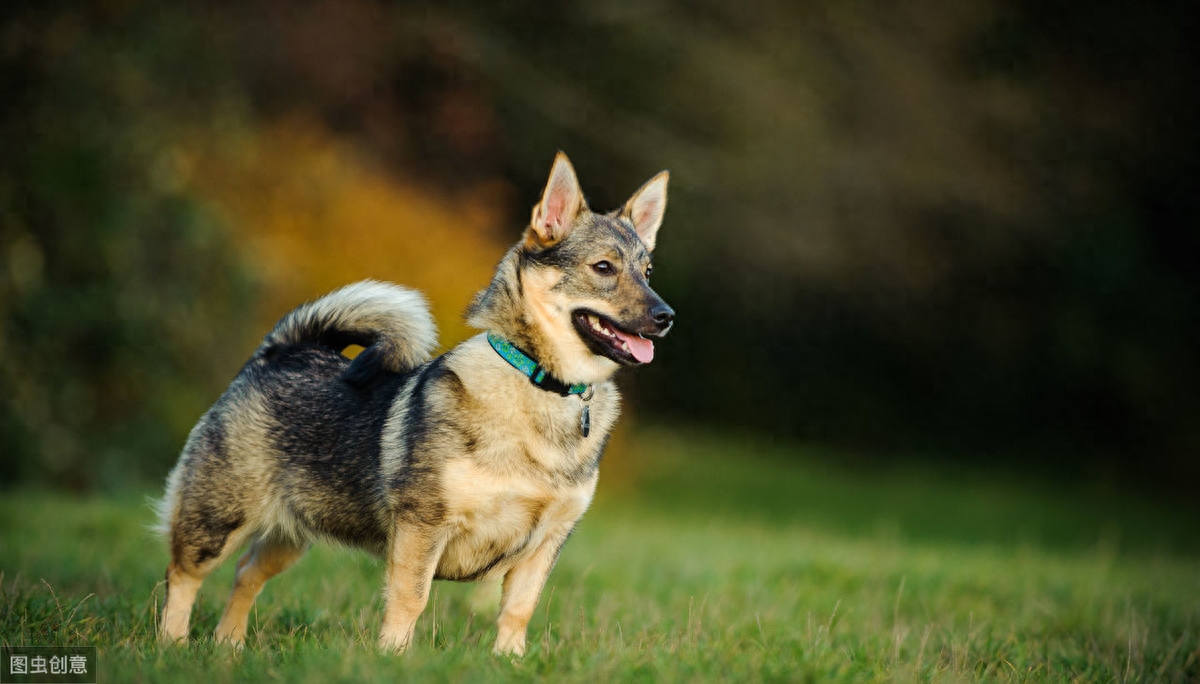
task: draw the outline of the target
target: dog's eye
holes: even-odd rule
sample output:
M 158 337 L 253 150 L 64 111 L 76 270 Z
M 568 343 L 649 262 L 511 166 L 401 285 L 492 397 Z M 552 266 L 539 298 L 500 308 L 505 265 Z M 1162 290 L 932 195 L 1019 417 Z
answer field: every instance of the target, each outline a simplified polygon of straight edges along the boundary
M 648 265 L 646 268 L 645 273 L 645 278 L 649 279 L 653 271 L 653 269 L 652 265 Z
M 607 276 L 615 274 L 615 270 L 612 264 L 608 260 L 603 260 L 593 264 L 592 269 L 598 274 Z

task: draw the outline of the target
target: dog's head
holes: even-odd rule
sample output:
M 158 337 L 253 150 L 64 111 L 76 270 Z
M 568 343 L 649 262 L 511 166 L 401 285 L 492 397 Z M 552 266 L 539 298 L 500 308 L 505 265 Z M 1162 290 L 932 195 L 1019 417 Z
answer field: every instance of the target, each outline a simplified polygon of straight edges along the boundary
M 650 362 L 654 355 L 654 339 L 663 337 L 673 325 L 674 312 L 650 286 L 651 255 L 666 207 L 668 175 L 664 170 L 645 183 L 620 209 L 600 214 L 588 209 L 573 167 L 565 155 L 558 153 L 540 201 L 534 206 L 529 227 L 506 261 L 514 260 L 515 273 L 506 274 L 503 262 L 492 287 L 477 300 L 476 309 L 494 293 L 498 282 L 515 275 L 520 300 L 512 311 L 521 319 L 520 330 L 501 331 L 519 338 L 512 341 L 532 347 L 531 351 L 548 370 L 567 382 L 593 382 L 605 379 L 620 365 L 638 365 Z

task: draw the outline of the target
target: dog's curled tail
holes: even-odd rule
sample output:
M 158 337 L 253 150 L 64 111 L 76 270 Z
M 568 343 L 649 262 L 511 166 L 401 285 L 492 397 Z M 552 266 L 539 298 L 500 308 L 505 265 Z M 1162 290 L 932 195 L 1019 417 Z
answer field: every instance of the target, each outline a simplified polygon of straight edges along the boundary
M 371 280 L 364 280 L 338 289 L 314 301 L 301 305 L 281 319 L 264 340 L 260 353 L 277 346 L 308 343 L 316 343 L 339 351 L 352 344 L 364 346 L 356 365 L 376 365 L 386 371 L 397 372 L 408 370 L 428 361 L 437 343 L 437 329 L 424 297 L 416 291 L 393 284 Z

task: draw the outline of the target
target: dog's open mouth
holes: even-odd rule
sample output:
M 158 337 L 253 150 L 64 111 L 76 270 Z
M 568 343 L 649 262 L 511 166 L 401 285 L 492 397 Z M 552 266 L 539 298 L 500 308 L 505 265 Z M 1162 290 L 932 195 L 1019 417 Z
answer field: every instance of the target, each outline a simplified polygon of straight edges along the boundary
M 587 310 L 577 310 L 573 316 L 575 325 L 581 336 L 595 352 L 620 363 L 631 365 L 649 363 L 654 357 L 654 343 L 638 334 L 624 331 L 608 318 Z

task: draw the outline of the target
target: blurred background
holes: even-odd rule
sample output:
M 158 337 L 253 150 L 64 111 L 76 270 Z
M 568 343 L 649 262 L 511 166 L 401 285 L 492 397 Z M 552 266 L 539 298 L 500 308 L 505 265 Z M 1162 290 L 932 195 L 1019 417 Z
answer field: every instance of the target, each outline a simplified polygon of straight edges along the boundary
M 651 366 L 619 377 L 633 405 L 627 423 L 683 434 L 700 426 L 761 444 L 806 444 L 840 464 L 869 471 L 911 461 L 934 469 L 976 468 L 1182 494 L 1200 473 L 1200 299 L 1195 38 L 1183 2 L 1074 1 L 742 2 L 385 3 L 366 0 L 214 2 L 114 1 L 6 3 L 0 30 L 0 483 L 102 491 L 162 480 L 196 418 L 217 397 L 273 322 L 295 304 L 362 277 L 395 280 L 428 293 L 448 347 L 470 335 L 460 313 L 525 224 L 558 149 L 570 154 L 592 207 L 612 209 L 661 168 L 671 169 L 670 205 L 656 256 L 655 287 L 678 311 L 678 324 Z

